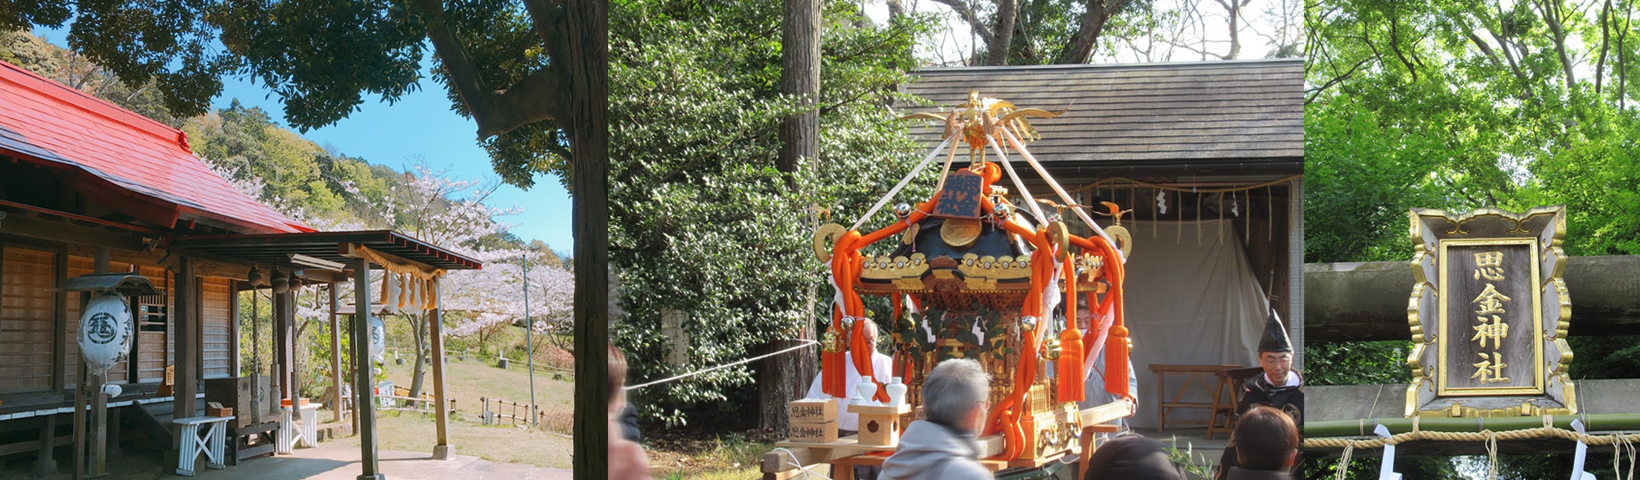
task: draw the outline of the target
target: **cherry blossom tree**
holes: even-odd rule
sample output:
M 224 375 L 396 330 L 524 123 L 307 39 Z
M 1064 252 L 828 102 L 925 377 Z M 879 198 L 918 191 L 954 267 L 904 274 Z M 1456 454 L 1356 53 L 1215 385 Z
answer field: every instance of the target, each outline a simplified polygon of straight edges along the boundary
M 343 181 L 343 192 L 366 207 L 363 220 L 344 220 L 304 214 L 299 206 L 277 199 L 263 199 L 271 206 L 322 231 L 391 227 L 436 246 L 482 261 L 485 269 L 452 271 L 440 282 L 444 320 L 449 326 L 444 335 L 475 339 L 482 351 L 489 348 L 497 334 L 514 325 L 530 328 L 539 339 L 537 344 L 567 347 L 570 336 L 557 334 L 570 331 L 572 325 L 574 275 L 564 269 L 548 250 L 510 241 L 501 247 L 484 247 L 486 238 L 506 232 L 511 226 L 497 219 L 523 212 L 518 208 L 497 208 L 486 203 L 498 185 L 491 182 L 458 179 L 418 162 L 384 195 L 365 195 L 357 185 Z M 328 325 L 328 298 L 310 286 L 297 294 L 298 338 L 304 338 L 309 325 Z M 411 324 L 416 352 L 410 395 L 419 395 L 430 354 L 426 314 L 402 315 Z M 208 162 L 214 170 L 252 198 L 263 198 L 264 183 L 253 176 L 240 175 L 236 168 Z M 525 326 L 524 261 L 528 261 L 530 324 Z M 301 344 L 298 357 L 307 358 L 314 346 Z M 378 272 L 371 279 L 378 282 L 383 276 Z M 304 362 L 322 368 L 321 362 Z M 352 286 L 338 285 L 345 291 Z

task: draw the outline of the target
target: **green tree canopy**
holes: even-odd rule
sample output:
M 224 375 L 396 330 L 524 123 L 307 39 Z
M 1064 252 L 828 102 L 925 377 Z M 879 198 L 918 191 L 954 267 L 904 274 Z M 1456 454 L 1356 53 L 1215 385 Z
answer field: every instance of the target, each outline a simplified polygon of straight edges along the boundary
M 612 13 L 612 78 L 611 260 L 623 283 L 626 317 L 613 331 L 634 370 L 634 380 L 658 378 L 741 359 L 771 340 L 794 338 L 799 327 L 818 313 L 807 311 L 809 285 L 823 285 L 822 269 L 808 246 L 812 238 L 811 206 L 830 207 L 840 222 L 853 219 L 909 171 L 912 145 L 889 105 L 900 99 L 894 85 L 906 80 L 904 68 L 915 64 L 911 46 L 928 27 L 926 20 L 906 17 L 881 27 L 862 25 L 856 3 L 825 1 L 820 116 L 820 159 L 798 168 L 795 191 L 776 168 L 779 125 L 798 103 L 779 94 L 781 1 L 710 3 L 664 0 L 615 1 Z M 735 368 L 636 391 L 646 414 L 682 423 L 690 412 L 754 412 L 756 393 L 748 368 Z M 673 346 L 660 334 L 663 315 L 670 310 L 686 314 L 687 361 L 679 366 L 665 363 Z M 927 192 L 907 191 L 901 197 L 914 198 Z

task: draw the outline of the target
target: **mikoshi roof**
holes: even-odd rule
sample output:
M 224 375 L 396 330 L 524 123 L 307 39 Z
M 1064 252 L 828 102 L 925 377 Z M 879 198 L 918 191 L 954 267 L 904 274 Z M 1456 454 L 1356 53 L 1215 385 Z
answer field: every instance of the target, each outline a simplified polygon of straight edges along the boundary
M 137 218 L 170 229 L 178 222 L 196 222 L 239 233 L 281 233 L 310 232 L 315 230 L 247 197 L 192 154 L 184 132 L 0 60 L 0 155 L 60 169 L 66 184 L 86 195 Z
M 1047 164 L 1137 167 L 1157 167 L 1182 165 L 1263 164 L 1284 168 L 1302 168 L 1304 104 L 1302 58 L 1184 63 L 926 68 L 913 71 L 914 80 L 902 86 L 902 91 L 948 108 L 963 102 L 973 90 L 986 97 L 1006 99 L 1016 105 L 1068 112 L 1061 117 L 1032 123 L 1042 138 L 1030 143 L 1030 151 Z M 932 121 L 911 127 L 910 133 L 927 150 L 941 142 L 941 126 Z M 938 106 L 906 108 L 903 113 L 940 111 Z

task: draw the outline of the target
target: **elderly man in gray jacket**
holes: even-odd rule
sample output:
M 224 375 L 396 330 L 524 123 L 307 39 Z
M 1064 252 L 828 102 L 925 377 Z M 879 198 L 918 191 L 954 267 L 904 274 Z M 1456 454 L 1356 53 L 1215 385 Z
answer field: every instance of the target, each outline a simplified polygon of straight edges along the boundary
M 911 423 L 901 437 L 897 451 L 884 462 L 880 480 L 931 480 L 944 479 L 961 480 L 994 478 L 993 474 L 978 462 L 981 451 L 976 435 L 987 413 L 990 378 L 978 362 L 970 359 L 953 359 L 939 363 L 926 379 L 922 390 L 926 420 Z

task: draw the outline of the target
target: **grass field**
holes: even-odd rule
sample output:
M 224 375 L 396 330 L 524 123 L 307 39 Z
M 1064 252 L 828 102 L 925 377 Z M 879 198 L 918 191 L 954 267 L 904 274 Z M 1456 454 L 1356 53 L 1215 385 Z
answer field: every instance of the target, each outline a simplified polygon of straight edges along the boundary
M 450 422 L 449 439 L 457 454 L 476 456 L 493 462 L 527 464 L 540 467 L 571 468 L 571 453 L 573 446 L 570 438 L 555 433 L 508 426 L 487 426 L 462 420 Z M 431 452 L 435 442 L 435 425 L 432 417 L 411 413 L 384 412 L 378 421 L 379 449 L 390 450 Z M 358 445 L 357 436 L 338 440 L 351 445 Z
M 453 353 L 447 366 L 446 386 L 459 411 L 451 424 L 451 441 L 458 454 L 478 456 L 491 461 L 570 469 L 573 446 L 567 435 L 573 424 L 573 382 L 568 378 L 554 381 L 552 373 L 536 371 L 536 402 L 549 417 L 547 431 L 523 429 L 505 425 L 487 426 L 479 423 L 479 399 L 485 397 L 527 404 L 530 397 L 527 368 L 515 362 L 506 369 L 495 368 L 495 358 L 459 358 Z M 682 478 L 716 480 L 759 478 L 761 456 L 772 449 L 772 443 L 748 440 L 746 435 L 645 431 L 646 447 L 653 475 L 662 479 Z M 431 451 L 435 425 L 430 415 L 384 412 L 380 422 L 380 448 L 410 451 Z M 408 356 L 404 365 L 395 364 L 390 354 L 386 361 L 388 378 L 396 385 L 409 387 L 413 366 Z M 424 389 L 431 390 L 430 367 Z M 340 440 L 357 445 L 356 437 Z
M 446 387 L 450 398 L 455 400 L 458 411 L 477 417 L 480 398 L 496 398 L 519 403 L 529 403 L 530 393 L 527 369 L 520 365 L 510 365 L 508 369 L 495 368 L 493 359 L 489 361 L 469 357 L 465 360 L 458 360 L 453 354 L 446 366 Z M 545 411 L 551 412 L 557 409 L 570 409 L 573 405 L 573 382 L 565 380 L 553 380 L 551 374 L 537 371 L 535 377 L 536 403 Z M 390 357 L 387 361 L 388 378 L 396 385 L 407 387 L 411 385 L 413 364 L 407 357 L 404 365 L 396 365 Z M 425 379 L 424 390 L 430 393 L 432 377 L 430 364 Z
M 450 440 L 458 454 L 471 455 L 498 462 L 527 464 L 542 467 L 571 468 L 571 438 L 551 431 L 529 430 L 506 425 L 482 425 L 479 418 L 480 398 L 498 398 L 526 404 L 530 398 L 528 372 L 522 367 L 504 369 L 496 368 L 493 363 L 470 357 L 463 361 L 452 356 L 446 367 L 446 386 L 450 398 L 456 401 L 457 413 L 450 423 Z M 435 425 L 432 416 L 408 412 L 382 412 L 379 424 L 380 439 L 379 448 L 410 451 L 430 451 L 435 441 Z M 553 380 L 551 374 L 537 372 L 535 382 L 537 404 L 548 413 L 553 429 L 568 433 L 573 407 L 573 383 L 566 380 Z M 390 356 L 387 361 L 387 377 L 396 385 L 409 387 L 414 366 L 407 360 L 404 365 L 396 365 Z M 431 392 L 431 372 L 429 367 L 423 388 Z M 340 440 L 357 444 L 358 439 L 354 437 Z

